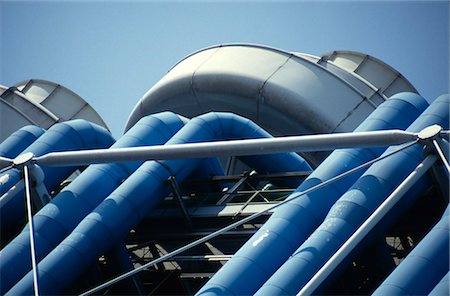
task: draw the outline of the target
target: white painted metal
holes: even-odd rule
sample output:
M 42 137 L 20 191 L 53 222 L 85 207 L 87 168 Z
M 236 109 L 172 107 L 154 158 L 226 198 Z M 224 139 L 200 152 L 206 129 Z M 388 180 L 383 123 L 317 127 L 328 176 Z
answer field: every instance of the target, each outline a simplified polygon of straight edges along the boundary
M 229 111 L 249 118 L 274 135 L 283 135 L 340 132 L 353 130 L 376 107 L 365 99 L 365 95 L 349 83 L 315 62 L 310 57 L 306 58 L 299 55 L 263 46 L 238 44 L 218 46 L 206 49 L 187 57 L 170 70 L 168 74 L 144 95 L 135 107 L 125 128 L 128 129 L 143 116 L 164 110 L 170 110 L 188 117 L 192 117 L 210 111 Z M 333 111 L 325 113 L 325 109 Z M 327 108 L 322 108 L 326 104 Z
M 341 133 L 322 135 L 296 136 L 271 138 L 225 141 L 192 143 L 173 145 L 161 145 L 146 147 L 140 147 L 109 149 L 98 149 L 79 151 L 53 152 L 34 158 L 35 162 L 40 165 L 61 166 L 116 162 L 173 159 L 196 158 L 232 156 L 255 155 L 293 151 L 297 152 L 314 151 L 329 151 L 342 148 L 389 146 L 411 142 L 417 140 L 417 134 L 398 130 L 377 131 L 353 133 Z
M 13 132 L 26 125 L 35 125 L 47 129 L 57 122 L 81 118 L 106 127 L 105 123 L 92 107 L 88 104 L 80 97 L 73 92 L 62 86 L 55 83 L 43 80 L 29 80 L 17 84 L 16 86 L 9 88 L 0 85 L 0 127 L 0 142 L 7 138 Z
M 30 177 L 28 168 L 26 164 L 23 167 L 25 186 L 25 193 L 27 208 L 27 212 L 29 231 L 30 248 L 31 254 L 32 271 L 33 275 L 34 293 L 35 296 L 39 296 L 38 272 L 37 262 L 36 257 L 35 240 L 34 235 L 34 229 L 32 209 L 31 198 L 30 181 Z M 25 159 L 21 159 L 21 161 L 23 160 Z
M 105 127 L 107 127 L 105 123 L 92 107 L 87 104 L 82 98 L 70 90 L 63 86 L 49 81 L 37 79 L 32 79 L 16 84 L 17 89 L 21 91 L 29 100 L 41 105 L 57 116 L 60 121 L 64 121 L 82 118 Z
M 351 51 L 333 51 L 333 52 L 322 55 L 323 59 L 331 62 L 339 66 L 348 71 L 356 74 L 364 79 L 374 86 L 378 91 L 388 97 L 396 93 L 404 91 L 413 92 L 417 93 L 417 91 L 408 80 L 397 71 L 390 66 L 375 57 L 357 52 Z

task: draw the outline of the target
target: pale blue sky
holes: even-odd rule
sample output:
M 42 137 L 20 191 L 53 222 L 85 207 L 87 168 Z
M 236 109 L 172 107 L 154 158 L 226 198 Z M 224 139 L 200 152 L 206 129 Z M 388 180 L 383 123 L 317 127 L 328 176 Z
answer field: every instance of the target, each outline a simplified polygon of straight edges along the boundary
M 129 113 L 145 92 L 152 86 L 179 60 L 196 50 L 216 44 L 240 42 L 262 44 L 282 49 L 319 55 L 333 50 L 353 50 L 370 54 L 389 64 L 406 76 L 425 98 L 431 101 L 439 95 L 448 92 L 449 70 L 449 1 L 379 1 L 365 2 L 322 1 L 318 2 L 294 1 L 285 2 L 265 1 L 195 1 L 142 1 L 128 2 L 85 1 L 71 2 L 39 1 L 21 2 L 0 0 L 1 26 L 0 84 L 10 86 L 22 80 L 33 78 L 47 79 L 66 86 L 81 96 L 93 106 L 104 119 L 117 138 L 121 134 Z

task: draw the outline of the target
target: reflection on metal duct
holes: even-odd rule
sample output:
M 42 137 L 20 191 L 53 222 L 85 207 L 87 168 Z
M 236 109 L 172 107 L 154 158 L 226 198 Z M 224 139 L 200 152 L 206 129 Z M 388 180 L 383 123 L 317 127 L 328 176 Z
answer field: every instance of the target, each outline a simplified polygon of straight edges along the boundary
M 357 180 L 353 186 L 334 203 L 324 221 L 311 235 L 258 291 L 257 295 L 275 295 L 296 294 L 334 253 L 383 201 L 408 175 L 424 158 L 422 144 L 417 144 L 374 164 Z M 436 99 L 406 131 L 418 132 L 428 126 L 435 124 L 441 125 L 444 129 L 448 129 L 449 119 L 449 95 L 444 95 Z M 411 203 L 430 186 L 430 181 L 426 175 L 421 180 L 417 182 L 404 199 Z M 385 154 L 389 153 L 397 148 L 392 146 L 386 150 Z M 385 218 L 384 224 L 388 224 Z M 325 200 L 322 195 L 321 201 Z M 442 277 L 440 273 L 438 280 Z
M 89 213 L 133 172 L 142 164 L 138 162 L 111 164 L 91 165 L 63 190 L 48 204 L 33 217 L 36 238 L 37 260 L 42 259 L 67 236 L 85 216 Z M 114 144 L 111 148 L 146 146 L 163 144 L 175 134 L 184 124 L 180 117 L 170 112 L 165 112 L 160 114 L 144 117 Z M 9 271 L 1 273 L 1 293 L 3 294 L 31 269 L 29 258 L 30 247 L 29 238 L 29 230 L 27 226 L 17 237 L 0 252 L 0 269 Z
M 299 198 L 277 209 L 271 217 L 262 227 L 233 257 L 198 293 L 202 295 L 210 294 L 227 294 L 244 295 L 253 294 L 287 259 L 294 251 L 320 223 L 333 203 L 349 188 L 362 172 L 358 174 L 354 174 L 312 193 Z M 424 99 L 417 94 L 409 93 L 405 93 L 394 96 L 378 107 L 355 131 L 381 130 L 395 128 L 406 128 L 428 105 Z M 378 156 L 383 152 L 384 148 L 370 149 L 344 149 L 335 151 L 305 180 L 291 197 L 322 182 Z
M 36 156 L 55 151 L 64 151 L 84 149 L 107 148 L 115 141 L 108 131 L 102 127 L 84 120 L 77 119 L 72 121 L 60 123 L 53 126 L 40 137 L 36 141 L 23 151 L 23 153 L 31 152 Z M 19 169 L 11 168 L 2 174 L 3 182 L 0 188 L 0 215 L 2 218 L 1 230 L 3 234 L 6 234 L 9 228 L 22 222 L 25 216 L 25 209 L 23 195 L 23 190 L 15 190 L 12 188 L 21 178 Z M 46 167 L 42 169 L 45 177 L 44 184 L 49 192 L 57 189 L 60 183 L 76 170 L 76 167 L 64 167 L 56 168 Z
M 90 214 L 84 218 L 71 234 L 57 247 L 39 263 L 40 281 L 40 292 L 44 294 L 61 292 L 63 288 L 76 278 L 91 263 L 101 254 L 109 250 L 117 242 L 161 200 L 166 192 L 165 182 L 171 175 L 179 182 L 183 181 L 195 168 L 202 161 L 198 159 L 189 160 L 149 161 L 144 163 Z M 209 113 L 192 119 L 166 144 L 177 144 L 191 142 L 211 141 L 218 139 L 235 139 L 268 137 L 270 135 L 249 120 L 233 114 L 215 113 Z M 310 171 L 310 167 L 301 157 L 294 153 L 283 153 L 252 157 L 243 157 L 242 161 L 259 171 L 272 173 L 296 171 Z M 30 272 L 7 293 L 13 295 L 32 293 L 33 286 L 32 273 Z
M 450 229 L 449 222 L 450 204 L 441 219 L 400 264 L 387 278 L 374 293 L 375 296 L 386 295 L 425 295 L 431 292 L 442 278 L 442 286 L 445 286 L 445 276 L 448 272 L 449 264 L 449 235 Z M 435 292 L 438 295 L 441 288 L 438 287 Z M 450 292 L 447 287 L 446 293 Z

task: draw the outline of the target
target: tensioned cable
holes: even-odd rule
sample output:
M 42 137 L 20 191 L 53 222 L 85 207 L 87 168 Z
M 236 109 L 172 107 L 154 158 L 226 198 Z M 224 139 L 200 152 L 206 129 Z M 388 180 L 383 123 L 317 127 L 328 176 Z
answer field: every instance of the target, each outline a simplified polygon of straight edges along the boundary
M 149 267 L 164 261 L 202 243 L 203 243 L 219 235 L 237 227 L 245 223 L 261 216 L 285 204 L 306 194 L 308 194 L 343 178 L 353 173 L 369 166 L 374 163 L 393 155 L 410 147 L 419 142 L 417 140 L 413 142 L 405 145 L 393 151 L 358 166 L 321 183 L 318 184 L 302 192 L 296 193 L 292 193 L 293 197 L 290 198 L 268 208 L 229 225 L 201 238 L 169 253 L 158 258 L 137 268 L 123 274 L 85 292 L 79 295 L 84 296 L 92 294 L 118 282 L 139 272 L 148 268 Z

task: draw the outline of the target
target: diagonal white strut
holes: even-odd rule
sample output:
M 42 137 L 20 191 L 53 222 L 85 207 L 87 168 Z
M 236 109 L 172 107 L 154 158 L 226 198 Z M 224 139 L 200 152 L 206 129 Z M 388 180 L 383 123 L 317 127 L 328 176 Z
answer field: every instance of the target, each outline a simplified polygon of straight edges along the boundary
M 27 209 L 28 222 L 29 226 L 29 235 L 31 256 L 32 270 L 33 274 L 34 294 L 36 296 L 40 295 L 39 294 L 38 275 L 38 271 L 36 257 L 35 241 L 34 234 L 34 226 L 33 222 L 32 209 L 31 198 L 29 169 L 27 165 L 24 165 L 23 167 L 25 186 L 25 193 Z
M 312 295 L 315 291 L 326 279 L 331 273 L 351 252 L 375 226 L 404 195 L 427 171 L 434 163 L 438 157 L 429 154 L 406 178 L 384 201 L 350 237 L 319 270 L 299 292 L 296 296 L 303 295 Z
M 81 151 L 52 152 L 34 159 L 37 164 L 51 166 L 85 165 L 97 163 L 174 159 L 254 155 L 284 152 L 331 151 L 335 149 L 382 146 L 386 147 L 410 142 L 417 140 L 417 134 L 398 130 L 341 133 L 318 135 L 293 136 L 257 139 L 222 141 L 180 144 L 174 145 L 160 145 L 148 147 L 139 147 L 108 149 L 97 149 Z

